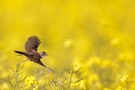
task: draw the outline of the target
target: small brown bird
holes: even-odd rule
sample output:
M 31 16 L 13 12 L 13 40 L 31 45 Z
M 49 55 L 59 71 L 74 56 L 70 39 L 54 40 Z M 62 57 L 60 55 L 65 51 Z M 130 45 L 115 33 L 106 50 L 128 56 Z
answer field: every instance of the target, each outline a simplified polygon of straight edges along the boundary
M 46 56 L 47 56 L 46 52 L 43 51 L 39 53 L 38 54 L 37 49 L 38 47 L 41 42 L 39 38 L 36 36 L 33 36 L 29 37 L 25 44 L 25 48 L 26 52 L 18 51 L 15 50 L 14 52 L 15 52 L 22 55 L 26 56 L 29 60 L 34 62 L 43 66 L 49 71 L 54 73 L 54 71 L 43 64 L 40 60 L 40 59 L 45 57 Z

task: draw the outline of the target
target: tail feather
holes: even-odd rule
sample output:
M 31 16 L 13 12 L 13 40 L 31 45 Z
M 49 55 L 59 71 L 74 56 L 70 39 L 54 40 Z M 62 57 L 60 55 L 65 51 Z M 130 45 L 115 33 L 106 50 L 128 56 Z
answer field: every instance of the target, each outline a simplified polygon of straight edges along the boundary
M 26 57 L 26 52 L 18 51 L 14 50 L 16 51 L 13 51 L 19 54 L 25 55 Z
M 40 61 L 34 63 L 37 63 L 43 66 L 50 72 L 55 73 L 53 70 L 47 67 L 39 60 Z
M 44 67 L 50 72 L 55 73 L 53 70 L 47 67 Z

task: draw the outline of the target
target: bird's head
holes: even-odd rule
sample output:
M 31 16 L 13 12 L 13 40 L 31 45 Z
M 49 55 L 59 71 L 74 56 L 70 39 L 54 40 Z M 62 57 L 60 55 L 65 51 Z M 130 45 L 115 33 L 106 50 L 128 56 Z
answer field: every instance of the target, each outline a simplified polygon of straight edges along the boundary
M 43 51 L 39 53 L 42 59 L 43 58 L 46 56 L 47 56 L 49 55 L 45 52 Z

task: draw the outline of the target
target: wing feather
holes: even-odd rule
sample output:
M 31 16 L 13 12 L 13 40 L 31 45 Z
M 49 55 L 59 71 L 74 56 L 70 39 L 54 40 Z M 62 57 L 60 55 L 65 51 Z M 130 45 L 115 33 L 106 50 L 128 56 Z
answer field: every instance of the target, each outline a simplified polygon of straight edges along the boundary
M 36 50 L 37 52 L 37 49 L 40 43 L 41 43 L 40 39 L 36 36 L 33 36 L 29 37 L 25 44 L 25 49 L 27 52 L 31 52 L 32 50 Z

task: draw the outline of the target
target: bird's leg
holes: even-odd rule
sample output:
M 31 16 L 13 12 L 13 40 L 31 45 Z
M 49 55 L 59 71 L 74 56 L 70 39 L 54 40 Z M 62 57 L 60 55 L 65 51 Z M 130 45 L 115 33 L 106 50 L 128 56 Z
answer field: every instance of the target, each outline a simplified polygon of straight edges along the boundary
M 23 56 L 20 54 L 18 54 L 18 56 Z
M 24 60 L 21 62 L 25 62 L 29 60 L 27 59 L 28 60 Z

